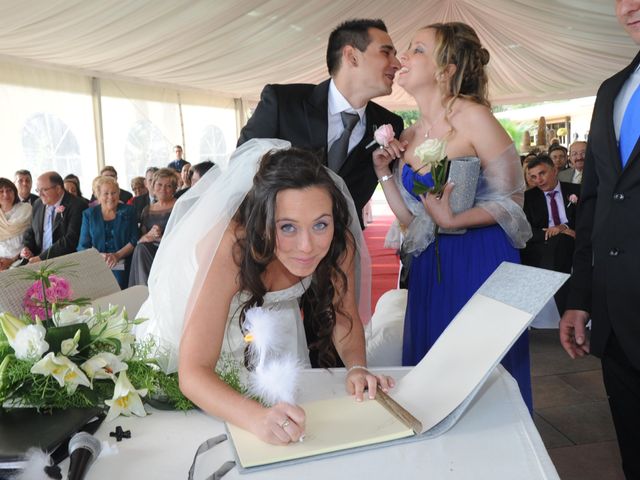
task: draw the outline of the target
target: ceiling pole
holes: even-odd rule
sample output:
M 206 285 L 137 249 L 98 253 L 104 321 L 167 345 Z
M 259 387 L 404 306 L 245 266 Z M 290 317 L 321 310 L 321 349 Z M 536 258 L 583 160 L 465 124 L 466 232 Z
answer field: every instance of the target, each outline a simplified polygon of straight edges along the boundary
M 102 117 L 101 96 L 101 88 L 100 79 L 96 77 L 91 77 L 92 85 L 92 97 L 93 109 L 94 125 L 96 145 L 97 163 L 97 171 L 100 172 L 105 165 L 104 142 Z
M 234 103 L 236 118 L 236 138 L 238 138 L 241 130 L 245 125 L 248 119 L 246 114 L 245 103 L 242 98 L 234 98 Z
M 183 158 L 187 159 L 187 149 L 185 136 L 184 123 L 182 105 L 180 93 L 181 92 L 177 91 L 177 96 L 179 115 L 182 142 L 181 143 L 183 151 Z

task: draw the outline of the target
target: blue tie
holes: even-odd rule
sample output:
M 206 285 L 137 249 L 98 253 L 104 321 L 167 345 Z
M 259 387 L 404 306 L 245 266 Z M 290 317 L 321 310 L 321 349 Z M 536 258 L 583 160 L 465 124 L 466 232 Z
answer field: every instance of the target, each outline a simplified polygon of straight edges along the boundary
M 619 149 L 623 168 L 625 167 L 640 135 L 640 86 L 638 86 L 630 99 L 625 111 L 620 129 L 619 142 Z
M 51 247 L 53 243 L 52 233 L 53 231 L 54 206 L 46 206 L 43 228 L 43 233 L 42 250 L 44 251 Z

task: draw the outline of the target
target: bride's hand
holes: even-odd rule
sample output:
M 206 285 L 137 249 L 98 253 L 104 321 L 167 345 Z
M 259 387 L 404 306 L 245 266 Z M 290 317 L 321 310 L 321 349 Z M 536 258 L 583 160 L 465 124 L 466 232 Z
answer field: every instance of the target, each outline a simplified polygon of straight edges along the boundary
M 431 193 L 420 195 L 421 200 L 427 213 L 431 218 L 435 224 L 442 228 L 447 229 L 456 228 L 455 221 L 455 216 L 452 211 L 450 204 L 450 196 L 454 187 L 454 183 L 447 183 L 441 196 Z
M 374 149 L 373 154 L 373 159 L 374 169 L 379 177 L 390 173 L 389 168 L 389 164 L 394 160 L 401 157 L 406 148 L 407 142 L 401 142 L 394 138 L 389 142 L 388 146 Z
M 395 382 L 393 378 L 385 375 L 374 375 L 364 368 L 355 368 L 347 373 L 346 382 L 347 392 L 355 396 L 357 401 L 363 401 L 364 390 L 367 389 L 369 398 L 371 399 L 375 398 L 376 392 L 378 387 L 385 391 L 387 391 L 395 386 Z
M 305 413 L 303 409 L 295 405 L 284 403 L 279 403 L 269 408 L 263 408 L 259 418 L 254 421 L 253 433 L 263 441 L 271 444 L 280 445 L 285 445 L 293 442 L 297 442 L 304 437 L 305 423 Z

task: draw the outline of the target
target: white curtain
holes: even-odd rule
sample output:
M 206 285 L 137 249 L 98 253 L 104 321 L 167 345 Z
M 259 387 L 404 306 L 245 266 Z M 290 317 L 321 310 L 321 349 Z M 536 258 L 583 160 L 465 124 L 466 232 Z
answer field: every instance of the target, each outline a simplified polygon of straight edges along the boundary
M 16 3 L 12 0 L 0 0 L 0 56 L 79 70 L 101 78 L 135 78 L 143 82 L 162 83 L 178 89 L 196 88 L 206 90 L 219 97 L 257 99 L 264 83 L 318 82 L 326 78 L 325 53 L 328 35 L 337 24 L 349 18 L 383 18 L 400 53 L 406 49 L 414 32 L 421 26 L 440 21 L 463 21 L 472 25 L 491 54 L 490 71 L 492 100 L 496 103 L 517 103 L 594 95 L 599 84 L 630 61 L 638 50 L 615 20 L 615 0 L 363 0 L 319 1 L 275 0 L 112 0 L 105 2 L 58 0 L 36 0 Z M 412 102 L 399 88 L 393 95 L 379 100 L 390 107 L 408 107 Z

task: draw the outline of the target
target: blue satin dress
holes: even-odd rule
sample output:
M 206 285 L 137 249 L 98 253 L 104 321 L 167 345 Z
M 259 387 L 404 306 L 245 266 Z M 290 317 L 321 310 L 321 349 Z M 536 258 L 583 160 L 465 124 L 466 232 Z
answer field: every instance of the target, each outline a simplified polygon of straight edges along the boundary
M 511 245 L 506 234 L 498 224 L 468 229 L 465 234 L 455 235 L 439 234 L 439 253 L 442 279 L 438 282 L 434 241 L 418 257 L 412 257 L 409 278 L 408 300 L 405 320 L 403 346 L 403 365 L 413 366 L 421 360 L 455 316 L 483 283 L 503 261 L 520 263 L 519 251 Z M 502 364 L 517 381 L 523 398 L 531 412 L 532 403 L 528 335 L 525 331 L 502 360 Z M 434 185 L 431 174 L 421 175 L 414 172 L 409 165 L 405 164 L 402 173 L 402 182 L 406 190 L 412 193 L 414 180 L 430 187 Z

